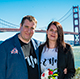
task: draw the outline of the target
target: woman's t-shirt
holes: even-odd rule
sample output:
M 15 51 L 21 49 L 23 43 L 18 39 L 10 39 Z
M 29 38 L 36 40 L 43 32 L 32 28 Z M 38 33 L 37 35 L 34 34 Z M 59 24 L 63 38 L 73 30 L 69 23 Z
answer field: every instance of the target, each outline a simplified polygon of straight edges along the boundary
M 57 68 L 57 58 L 58 54 L 57 56 L 58 52 L 57 54 L 58 50 L 59 49 L 55 48 L 51 49 L 46 47 L 45 45 L 42 51 L 40 63 L 41 63 L 41 72 L 42 74 L 45 70 L 46 69 L 53 69 L 53 70 Z M 56 69 L 56 71 L 57 71 L 57 70 Z M 56 79 L 57 79 L 57 78 L 56 77 Z

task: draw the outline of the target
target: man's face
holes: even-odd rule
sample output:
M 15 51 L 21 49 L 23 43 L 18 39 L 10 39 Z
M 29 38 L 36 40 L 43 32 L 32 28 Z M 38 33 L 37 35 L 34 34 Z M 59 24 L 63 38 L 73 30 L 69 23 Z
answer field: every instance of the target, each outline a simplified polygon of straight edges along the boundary
M 26 19 L 23 24 L 24 25 L 20 25 L 20 33 L 19 38 L 24 42 L 29 42 L 35 31 L 36 25 L 34 22 L 30 22 L 30 21 Z

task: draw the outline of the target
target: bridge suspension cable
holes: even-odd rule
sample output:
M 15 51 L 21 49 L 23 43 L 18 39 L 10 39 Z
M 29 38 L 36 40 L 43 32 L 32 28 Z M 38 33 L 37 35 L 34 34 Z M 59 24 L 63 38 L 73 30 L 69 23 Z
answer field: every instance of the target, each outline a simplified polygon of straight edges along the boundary
M 70 10 L 63 16 L 58 21 L 62 22 L 65 20 L 72 14 L 72 12 L 69 14 L 70 11 L 72 10 L 72 8 L 70 8 Z M 69 14 L 69 15 L 68 14 Z M 67 16 L 67 17 L 66 16 Z M 65 18 L 66 17 L 66 18 Z M 64 19 L 63 18 L 64 18 Z M 63 19 L 63 20 L 62 19 Z M 61 21 L 62 20 L 62 21 Z
M 58 20 L 60 23 L 66 20 L 71 15 L 72 15 L 72 11 L 71 10 L 72 10 L 72 8 L 70 8 L 68 11 L 64 16 L 63 16 Z M 43 28 L 46 28 L 46 27 L 43 27 Z M 71 11 L 71 12 L 70 12 Z M 67 17 L 66 16 L 67 16 Z
M 68 16 L 61 21 L 59 22 L 62 22 L 66 20 L 71 14 L 72 16 L 72 14 L 71 12 Z
M 11 28 L 13 27 L 16 28 L 14 27 L 18 28 L 19 26 L 15 24 L 9 22 L 2 19 L 0 19 L 0 24 L 6 26 L 10 27 L 8 28 L 12 27 Z

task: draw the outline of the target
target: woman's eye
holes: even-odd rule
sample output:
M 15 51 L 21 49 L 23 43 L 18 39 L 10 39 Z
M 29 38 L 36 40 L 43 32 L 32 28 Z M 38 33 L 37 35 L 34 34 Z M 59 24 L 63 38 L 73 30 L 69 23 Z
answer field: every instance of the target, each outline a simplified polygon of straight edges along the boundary
M 51 28 L 50 31 L 53 31 Z
M 24 26 L 27 28 L 28 28 L 28 26 Z

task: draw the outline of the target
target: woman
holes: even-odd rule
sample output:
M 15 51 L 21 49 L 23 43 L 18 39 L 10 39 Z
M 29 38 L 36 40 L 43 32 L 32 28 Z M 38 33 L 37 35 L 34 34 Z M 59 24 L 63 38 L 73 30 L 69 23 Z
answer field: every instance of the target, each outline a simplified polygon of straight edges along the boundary
M 55 21 L 52 21 L 48 26 L 46 33 L 47 33 L 46 38 L 46 42 L 44 44 L 40 45 L 40 52 L 39 57 L 40 55 L 40 59 L 41 65 L 40 63 L 41 67 L 41 73 L 43 73 L 45 69 L 49 69 L 47 68 L 53 69 L 58 68 L 59 76 L 55 79 L 70 79 L 74 76 L 75 72 L 74 62 L 74 58 L 72 50 L 72 47 L 68 44 L 64 42 L 64 36 L 63 29 L 60 23 Z

